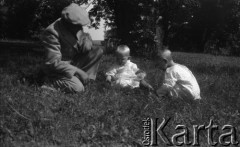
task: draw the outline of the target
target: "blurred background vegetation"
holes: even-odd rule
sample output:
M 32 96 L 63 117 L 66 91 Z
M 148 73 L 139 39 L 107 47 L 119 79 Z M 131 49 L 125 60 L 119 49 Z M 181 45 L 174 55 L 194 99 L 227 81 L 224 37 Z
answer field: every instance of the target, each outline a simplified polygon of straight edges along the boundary
M 39 35 L 41 31 L 61 15 L 61 11 L 64 7 L 73 2 L 80 4 L 87 4 L 91 3 L 93 7 L 89 12 L 92 20 L 92 27 L 97 28 L 101 19 L 105 20 L 105 27 L 111 28 L 105 32 L 105 40 L 118 40 L 117 43 L 121 43 L 128 44 L 132 49 L 134 55 L 150 56 L 155 53 L 154 49 L 160 49 L 164 46 L 170 46 L 175 51 L 210 53 L 217 55 L 229 55 L 240 56 L 240 0 L 153 0 L 92 0 L 7 0 L 0 0 L 0 39 L 38 40 Z

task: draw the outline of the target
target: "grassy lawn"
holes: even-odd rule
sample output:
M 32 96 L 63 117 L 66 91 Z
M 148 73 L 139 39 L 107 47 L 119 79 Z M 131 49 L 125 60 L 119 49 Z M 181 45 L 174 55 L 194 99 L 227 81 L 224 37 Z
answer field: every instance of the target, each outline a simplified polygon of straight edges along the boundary
M 189 127 L 189 131 L 192 132 L 192 125 L 208 125 L 211 118 L 215 124 L 220 126 L 219 131 L 224 124 L 230 124 L 237 128 L 237 134 L 240 134 L 240 106 L 240 58 L 230 57 L 220 57 L 202 54 L 178 53 L 174 53 L 174 58 L 179 64 L 184 64 L 190 68 L 198 80 L 201 90 L 202 101 L 198 104 L 187 104 L 181 101 L 172 101 L 165 99 L 160 102 L 155 95 L 144 89 L 137 89 L 131 90 L 126 88 L 122 89 L 118 87 L 111 87 L 104 82 L 105 78 L 104 75 L 105 71 L 113 61 L 113 57 L 109 55 L 104 57 L 100 66 L 99 73 L 96 82 L 91 84 L 86 87 L 86 92 L 78 94 L 66 94 L 43 89 L 38 85 L 39 68 L 42 62 L 41 58 L 33 54 L 29 54 L 20 56 L 1 56 L 0 63 L 0 144 L 7 146 L 67 146 L 71 147 L 80 146 L 141 146 L 143 134 L 142 121 L 146 117 L 163 119 L 171 116 L 171 122 L 165 130 L 166 134 L 173 134 L 177 132 L 174 129 L 177 123 L 183 124 Z M 134 57 L 132 61 L 138 64 L 139 67 L 147 72 L 147 79 L 156 89 L 161 83 L 161 78 L 163 74 L 159 70 L 155 69 L 155 64 L 151 61 Z M 204 147 L 209 146 L 207 143 L 206 133 L 200 133 L 200 146 Z M 218 139 L 219 134 L 215 132 L 214 139 Z M 163 142 L 159 141 L 160 146 L 164 146 Z

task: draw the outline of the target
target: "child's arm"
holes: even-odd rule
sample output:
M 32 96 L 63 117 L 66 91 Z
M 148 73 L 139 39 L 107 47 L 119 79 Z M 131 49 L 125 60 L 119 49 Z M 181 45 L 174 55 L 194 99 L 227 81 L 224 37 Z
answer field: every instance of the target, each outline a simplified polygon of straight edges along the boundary
M 141 69 L 137 70 L 135 74 L 137 74 L 135 75 L 142 73 L 146 73 L 142 70 Z
M 133 64 L 132 69 L 135 73 L 135 75 L 136 75 L 138 80 L 141 80 L 145 78 L 146 74 L 147 73 L 142 70 L 138 68 L 136 64 Z
M 131 67 L 135 74 L 139 71 L 139 69 L 136 64 L 133 63 Z
M 149 90 L 155 91 L 154 90 L 154 88 L 148 83 L 147 83 L 144 79 L 140 81 L 140 85 L 148 89 Z

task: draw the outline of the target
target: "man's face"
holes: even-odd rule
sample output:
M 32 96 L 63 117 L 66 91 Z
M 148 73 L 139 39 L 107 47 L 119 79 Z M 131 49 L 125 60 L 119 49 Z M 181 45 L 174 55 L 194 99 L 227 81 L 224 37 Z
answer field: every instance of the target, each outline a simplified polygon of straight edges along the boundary
M 82 26 L 76 25 L 71 25 L 69 28 L 70 31 L 74 34 L 75 34 L 79 31 L 82 30 Z
M 75 25 L 65 21 L 64 22 L 63 20 L 64 24 L 69 31 L 73 34 L 75 34 L 79 31 L 83 29 L 82 26 L 78 25 Z

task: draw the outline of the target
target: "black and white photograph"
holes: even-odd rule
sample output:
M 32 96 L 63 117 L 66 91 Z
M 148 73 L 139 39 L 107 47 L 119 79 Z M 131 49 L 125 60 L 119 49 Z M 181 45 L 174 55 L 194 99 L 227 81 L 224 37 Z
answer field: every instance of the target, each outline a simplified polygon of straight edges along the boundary
M 235 147 L 240 146 L 240 0 L 0 0 L 0 147 L 141 147 L 145 146 L 154 147 L 173 147 L 177 146 L 190 147 L 197 146 L 201 147 L 224 146 Z

